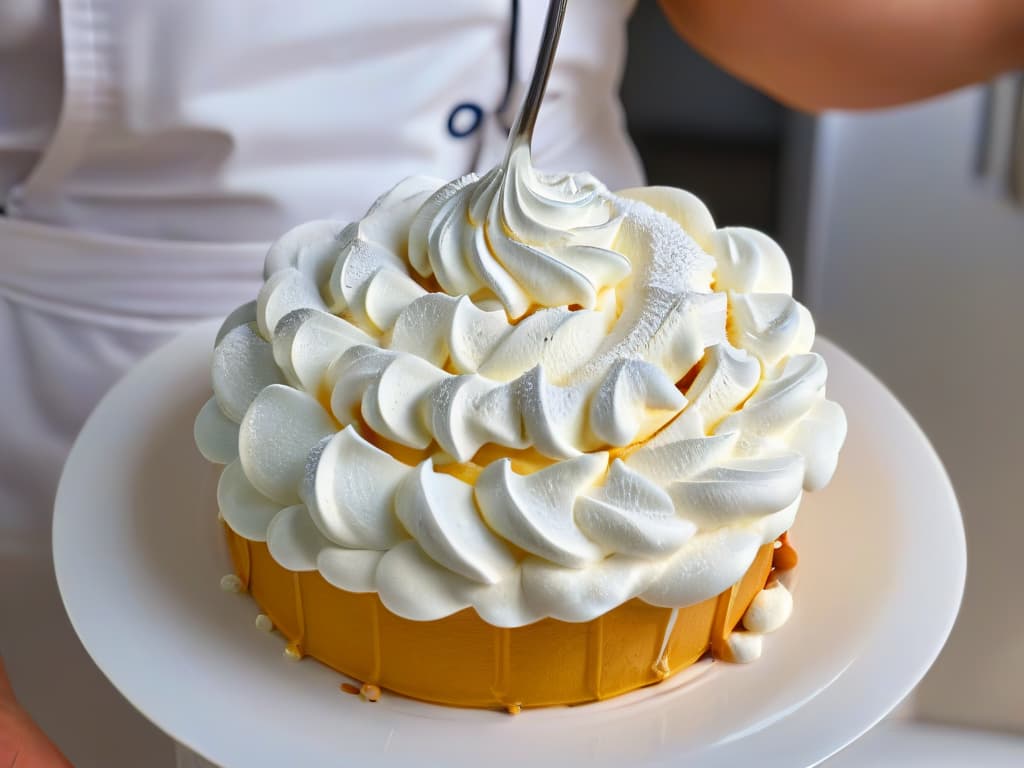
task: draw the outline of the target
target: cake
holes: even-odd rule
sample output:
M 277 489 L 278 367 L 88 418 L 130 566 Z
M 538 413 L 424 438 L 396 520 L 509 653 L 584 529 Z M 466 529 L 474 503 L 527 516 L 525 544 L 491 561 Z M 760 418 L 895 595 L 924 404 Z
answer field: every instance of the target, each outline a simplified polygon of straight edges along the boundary
M 259 297 L 229 314 L 217 335 L 212 364 L 213 396 L 200 411 L 194 429 L 203 456 L 222 466 L 216 497 L 235 572 L 229 584 L 248 591 L 261 608 L 261 623 L 285 636 L 288 656 L 310 656 L 370 687 L 442 704 L 503 709 L 585 703 L 660 682 L 706 655 L 726 661 L 749 661 L 761 655 L 761 637 L 785 623 L 794 601 L 779 574 L 796 563 L 788 535 L 804 490 L 817 490 L 831 479 L 846 427 L 842 408 L 825 398 L 826 364 L 811 348 L 815 329 L 809 312 L 792 298 L 791 270 L 782 249 L 766 235 L 746 228 L 717 228 L 700 199 L 676 188 L 646 187 L 612 193 L 589 173 L 550 175 L 534 170 L 528 147 L 519 146 L 492 171 L 451 181 L 412 176 L 385 193 L 358 222 L 315 221 L 289 231 L 270 248 Z

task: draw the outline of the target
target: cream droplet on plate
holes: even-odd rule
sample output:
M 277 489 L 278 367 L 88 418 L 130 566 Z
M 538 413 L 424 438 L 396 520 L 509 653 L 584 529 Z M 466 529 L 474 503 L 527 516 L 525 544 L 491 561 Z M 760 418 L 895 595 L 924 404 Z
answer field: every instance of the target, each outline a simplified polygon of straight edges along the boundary
M 755 596 L 743 617 L 742 623 L 747 630 L 759 633 L 769 633 L 775 631 L 784 625 L 791 615 L 793 608 L 793 598 L 787 588 L 780 581 L 776 581 L 772 584 L 763 589 Z
M 763 649 L 763 635 L 754 632 L 734 631 L 729 636 L 726 641 L 729 656 L 727 660 L 738 664 L 750 663 L 761 657 Z

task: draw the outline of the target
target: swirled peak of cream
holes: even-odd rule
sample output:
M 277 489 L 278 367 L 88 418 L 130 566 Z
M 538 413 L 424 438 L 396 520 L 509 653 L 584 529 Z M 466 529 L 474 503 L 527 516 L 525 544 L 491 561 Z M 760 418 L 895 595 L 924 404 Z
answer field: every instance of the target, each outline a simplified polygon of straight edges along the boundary
M 421 277 L 435 277 L 442 289 L 450 295 L 469 295 L 475 300 L 497 299 L 514 321 L 535 307 L 579 306 L 593 309 L 601 291 L 619 283 L 630 271 L 630 260 L 611 248 L 622 220 L 608 190 L 589 174 L 543 175 L 532 167 L 529 147 L 522 144 L 513 150 L 506 165 L 498 166 L 481 177 L 465 176 L 438 189 L 416 214 L 409 232 L 409 262 Z
M 450 182 L 416 176 L 396 184 L 358 222 L 314 221 L 286 233 L 270 250 L 259 297 L 230 314 L 217 336 L 212 369 L 214 396 L 198 414 L 194 435 L 205 458 L 226 465 L 217 490 L 224 522 L 243 537 L 266 542 L 271 555 L 287 570 L 318 570 L 330 584 L 355 592 L 375 591 L 392 612 L 413 620 L 434 620 L 470 607 L 495 626 L 520 626 L 545 617 L 586 622 L 634 597 L 664 607 L 683 607 L 717 595 L 742 577 L 758 550 L 791 526 L 803 493 L 822 487 L 831 477 L 845 433 L 844 411 L 825 397 L 826 362 L 810 350 L 815 330 L 809 312 L 792 298 L 789 262 L 768 236 L 745 228 L 717 228 L 701 200 L 679 189 L 651 187 L 612 193 L 588 173 L 549 175 L 533 170 L 528 149 L 520 146 L 499 169 Z M 787 595 L 777 591 L 761 598 L 749 615 L 751 628 L 777 625 Z

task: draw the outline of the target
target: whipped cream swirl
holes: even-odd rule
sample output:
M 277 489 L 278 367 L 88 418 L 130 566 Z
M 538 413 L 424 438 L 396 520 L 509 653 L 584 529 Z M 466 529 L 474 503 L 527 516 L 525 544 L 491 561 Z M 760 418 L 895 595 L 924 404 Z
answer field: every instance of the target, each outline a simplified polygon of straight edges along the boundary
M 792 299 L 790 270 L 782 250 L 766 235 L 743 228 L 717 229 L 701 201 L 677 189 L 654 187 L 611 193 L 589 174 L 542 175 L 533 169 L 525 146 L 504 167 L 449 183 L 423 177 L 408 178 L 378 200 L 358 223 L 311 222 L 289 232 L 270 248 L 260 296 L 230 315 L 217 337 L 212 372 L 215 395 L 196 418 L 196 441 L 206 458 L 225 465 L 217 492 L 221 515 L 238 534 L 268 544 L 272 556 L 288 570 L 318 570 L 328 582 L 352 592 L 376 591 L 390 610 L 412 620 L 432 620 L 472 607 L 493 626 L 516 627 L 546 617 L 585 622 L 635 597 L 659 606 L 682 607 L 714 596 L 741 578 L 758 549 L 791 526 L 803 491 L 823 487 L 834 470 L 846 427 L 842 409 L 825 398 L 825 362 L 810 350 L 815 330 L 808 311 Z
M 454 296 L 466 295 L 476 301 L 497 300 L 514 321 L 533 308 L 577 305 L 592 310 L 602 289 L 617 285 L 630 271 L 629 260 L 611 248 L 622 220 L 598 181 L 588 174 L 542 177 L 529 163 L 529 147 L 522 143 L 514 148 L 508 166 L 497 166 L 478 180 L 472 174 L 445 185 L 427 199 L 412 221 L 409 233 L 408 261 L 421 277 L 435 277 L 445 293 Z

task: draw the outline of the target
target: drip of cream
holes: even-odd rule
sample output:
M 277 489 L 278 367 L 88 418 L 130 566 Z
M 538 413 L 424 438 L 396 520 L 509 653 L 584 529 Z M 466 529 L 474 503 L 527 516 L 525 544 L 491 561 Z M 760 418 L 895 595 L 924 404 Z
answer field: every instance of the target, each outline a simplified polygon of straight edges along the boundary
M 667 675 L 669 671 L 668 657 L 667 650 L 678 616 L 679 608 L 673 608 L 671 612 L 662 637 L 661 645 L 659 650 L 655 667 L 658 672 Z

